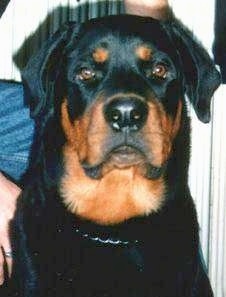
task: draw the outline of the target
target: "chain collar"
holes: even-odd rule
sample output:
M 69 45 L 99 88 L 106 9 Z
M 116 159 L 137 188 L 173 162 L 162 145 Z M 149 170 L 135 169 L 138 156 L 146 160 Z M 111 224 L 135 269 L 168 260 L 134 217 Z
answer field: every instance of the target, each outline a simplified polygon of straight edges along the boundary
M 98 236 L 94 236 L 90 234 L 86 233 L 82 233 L 80 229 L 78 228 L 76 228 L 75 231 L 79 236 L 85 239 L 95 242 L 105 245 L 121 246 L 125 246 L 137 244 L 140 242 L 137 240 L 132 240 L 130 241 L 117 239 L 115 238 L 109 238 L 111 237 L 106 238 L 102 238 Z

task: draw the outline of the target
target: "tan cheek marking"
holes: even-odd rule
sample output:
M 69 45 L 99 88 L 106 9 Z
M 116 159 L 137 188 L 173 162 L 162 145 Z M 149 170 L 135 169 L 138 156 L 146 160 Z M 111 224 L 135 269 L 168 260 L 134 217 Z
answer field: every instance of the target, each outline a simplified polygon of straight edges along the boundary
M 177 111 L 173 125 L 172 132 L 172 138 L 174 139 L 176 136 L 180 128 L 181 123 L 182 107 L 182 102 L 180 99 L 178 103 Z
M 109 132 L 109 128 L 104 118 L 103 109 L 103 100 L 100 98 L 96 104 L 93 107 L 91 111 L 89 128 L 87 134 L 88 149 L 86 159 L 90 165 L 93 164 L 97 164 L 99 161 L 103 156 L 103 147 L 105 146 L 106 140 L 108 137 Z
M 71 212 L 83 218 L 88 219 L 100 224 L 106 225 L 119 223 L 133 217 L 146 215 L 159 210 L 163 202 L 165 187 L 163 179 L 153 180 L 146 179 L 140 175 L 135 168 L 130 168 L 122 170 L 116 169 L 107 174 L 100 180 L 93 180 L 86 176 L 79 163 L 78 157 L 70 146 L 66 145 L 64 150 L 65 173 L 61 183 L 61 194 L 66 205 Z
M 68 142 L 77 152 L 80 161 L 86 160 L 90 165 L 98 163 L 98 162 L 102 157 L 103 146 L 107 137 L 108 128 L 103 115 L 103 104 L 102 100 L 92 106 L 88 112 L 82 117 L 72 123 L 70 121 L 67 109 L 67 100 L 65 99 L 62 104 L 61 110 L 62 116 L 62 126 Z
M 109 57 L 109 51 L 106 49 L 101 47 L 96 49 L 95 50 L 93 53 L 93 58 L 95 62 L 99 63 L 103 63 L 107 61 Z
M 158 167 L 162 166 L 166 158 L 167 153 L 169 149 L 169 139 L 167 131 L 163 131 L 165 130 L 163 126 L 165 126 L 167 120 L 164 115 L 161 106 L 157 102 L 153 103 L 154 102 L 150 102 L 148 103 L 149 107 L 149 112 L 147 121 L 147 125 L 145 127 L 145 135 L 147 135 L 146 141 L 147 141 L 151 155 L 151 162 L 153 166 L 157 166 Z
M 165 163 L 168 158 L 171 151 L 173 139 L 174 139 L 179 129 L 180 125 L 182 107 L 182 103 L 183 102 L 179 101 L 176 116 L 174 120 L 164 111 L 163 107 L 160 103 L 156 102 L 149 102 L 149 113 L 146 127 L 144 132 L 147 136 L 146 141 L 148 142 L 152 156 L 152 165 L 157 166 L 157 167 L 161 166 Z
M 138 58 L 144 61 L 148 61 L 150 60 L 152 56 L 152 52 L 151 48 L 145 45 L 142 45 L 136 48 L 136 54 Z
M 65 135 L 70 146 L 72 146 L 78 153 L 80 160 L 84 159 L 86 157 L 88 149 L 87 144 L 87 132 L 89 124 L 89 114 L 85 115 L 85 116 L 78 120 L 76 120 L 72 123 L 69 118 L 67 107 L 67 100 L 65 99 L 62 104 L 61 108 L 62 118 L 61 116 L 62 125 Z
M 65 98 L 61 106 L 61 123 L 66 137 L 68 142 L 72 145 L 75 145 L 74 128 L 74 127 L 69 118 L 67 107 L 67 99 Z

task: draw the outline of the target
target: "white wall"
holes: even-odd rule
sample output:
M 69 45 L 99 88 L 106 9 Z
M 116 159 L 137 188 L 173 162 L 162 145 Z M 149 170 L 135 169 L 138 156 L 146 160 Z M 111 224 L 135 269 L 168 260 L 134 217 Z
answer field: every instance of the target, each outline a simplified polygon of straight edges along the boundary
M 190 170 L 190 185 L 192 194 L 196 202 L 199 217 L 200 227 L 200 233 L 203 249 L 205 259 L 209 269 L 209 273 L 214 292 L 217 297 L 226 297 L 226 194 L 226 129 L 224 128 L 226 124 L 226 118 L 224 114 L 226 103 L 226 85 L 222 85 L 215 94 L 212 106 L 212 119 L 211 123 L 207 125 L 199 122 L 192 111 L 192 154 Z M 192 0 L 188 1 L 178 0 L 171 0 L 172 6 L 175 13 L 195 34 L 203 44 L 212 56 L 211 50 L 214 37 L 214 12 L 215 0 Z

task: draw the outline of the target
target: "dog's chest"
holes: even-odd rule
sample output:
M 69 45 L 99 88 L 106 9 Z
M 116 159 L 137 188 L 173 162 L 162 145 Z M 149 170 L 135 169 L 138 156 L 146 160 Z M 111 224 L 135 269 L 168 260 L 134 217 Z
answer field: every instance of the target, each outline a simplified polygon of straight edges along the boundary
M 40 279 L 42 296 L 67 297 L 135 297 L 176 296 L 173 286 L 175 285 L 178 266 L 184 250 L 181 246 L 185 244 L 184 240 L 179 241 L 181 244 L 174 240 L 174 233 L 170 233 L 170 239 L 160 228 L 156 229 L 150 225 L 146 225 L 147 232 L 142 235 L 138 231 L 133 224 L 131 237 L 138 240 L 125 244 L 128 237 L 120 236 L 121 243 L 117 245 L 110 243 L 97 242 L 91 240 L 93 236 L 97 236 L 97 230 L 95 225 L 92 229 L 82 224 L 80 227 L 80 235 L 76 232 L 79 222 L 75 221 L 73 216 L 62 214 L 61 210 L 49 216 L 49 212 L 43 216 L 41 232 L 38 228 L 33 230 L 30 240 L 33 253 L 33 260 L 36 264 L 38 274 Z M 98 237 L 103 238 L 103 234 L 99 232 Z M 163 291 L 170 286 L 172 290 Z M 39 239 L 35 234 L 40 233 Z M 88 233 L 90 238 L 85 238 Z M 128 234 L 130 229 L 126 228 Z M 46 292 L 50 292 L 49 296 Z
M 107 296 L 113 294 L 112 296 L 121 294 L 129 296 L 129 291 L 136 288 L 136 291 L 139 287 L 139 280 L 143 274 L 143 259 L 141 253 L 136 248 L 122 247 L 105 247 L 99 246 L 91 247 L 89 245 L 83 246 L 80 261 L 80 267 L 78 274 L 80 280 L 79 284 L 82 290 L 86 290 L 87 286 L 93 293 L 98 291 L 102 294 Z
M 166 255 L 166 250 L 158 244 L 152 241 L 144 245 L 140 242 L 126 245 L 117 245 L 98 243 L 78 236 L 72 232 L 68 233 L 67 228 L 56 233 L 56 237 L 49 240 L 48 244 L 49 248 L 47 254 L 45 249 L 45 258 L 40 262 L 47 263 L 43 265 L 40 274 L 43 284 L 43 292 L 51 290 L 55 297 L 147 297 L 156 297 L 157 292 L 161 296 L 177 296 L 175 295 L 168 295 L 164 290 L 165 282 L 173 283 L 174 276 L 172 265 L 170 265 L 170 275 L 165 265 L 167 260 Z M 49 285 L 55 283 L 54 287 Z M 159 254 L 157 254 L 157 245 L 158 249 Z M 163 284 L 160 280 L 164 280 Z M 45 247 L 47 243 L 45 240 Z
M 51 274 L 54 279 L 55 287 L 50 289 L 55 291 L 58 297 L 65 296 L 69 297 L 73 296 L 86 297 L 91 297 L 96 296 L 101 297 L 138 296 L 141 292 L 145 291 L 144 287 L 146 282 L 144 275 L 144 266 L 142 254 L 140 252 L 136 247 L 104 247 L 100 245 L 82 241 L 75 243 L 73 247 L 61 247 L 55 251 L 55 255 L 51 259 Z M 48 287 L 48 283 L 44 276 L 44 292 Z M 43 276 L 47 267 L 43 266 L 43 270 L 41 274 Z M 53 283 L 51 279 L 49 283 Z M 49 264 L 50 259 L 47 259 Z

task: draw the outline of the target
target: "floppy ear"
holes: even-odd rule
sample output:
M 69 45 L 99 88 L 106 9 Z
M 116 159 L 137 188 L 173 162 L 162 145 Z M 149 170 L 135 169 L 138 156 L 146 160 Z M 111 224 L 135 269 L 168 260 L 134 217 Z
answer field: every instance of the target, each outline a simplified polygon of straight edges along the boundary
M 25 98 L 30 106 L 31 116 L 34 117 L 39 114 L 41 114 L 53 106 L 53 102 L 55 90 L 55 86 L 57 79 L 64 68 L 66 66 L 64 58 L 65 50 L 70 40 L 74 41 L 79 31 L 80 26 L 72 22 L 64 25 L 51 37 L 47 40 L 39 51 L 33 56 L 31 58 L 26 66 L 22 72 L 22 78 L 25 88 Z
M 185 90 L 188 97 L 193 106 L 198 117 L 202 122 L 207 123 L 210 121 L 210 105 L 212 96 L 214 92 L 217 88 L 221 82 L 220 73 L 216 69 L 214 64 L 207 52 L 201 45 L 200 43 L 195 40 L 191 32 L 186 28 L 177 20 L 174 20 L 168 23 L 167 26 L 168 32 L 170 32 L 171 38 L 176 47 L 181 60 L 185 81 Z

